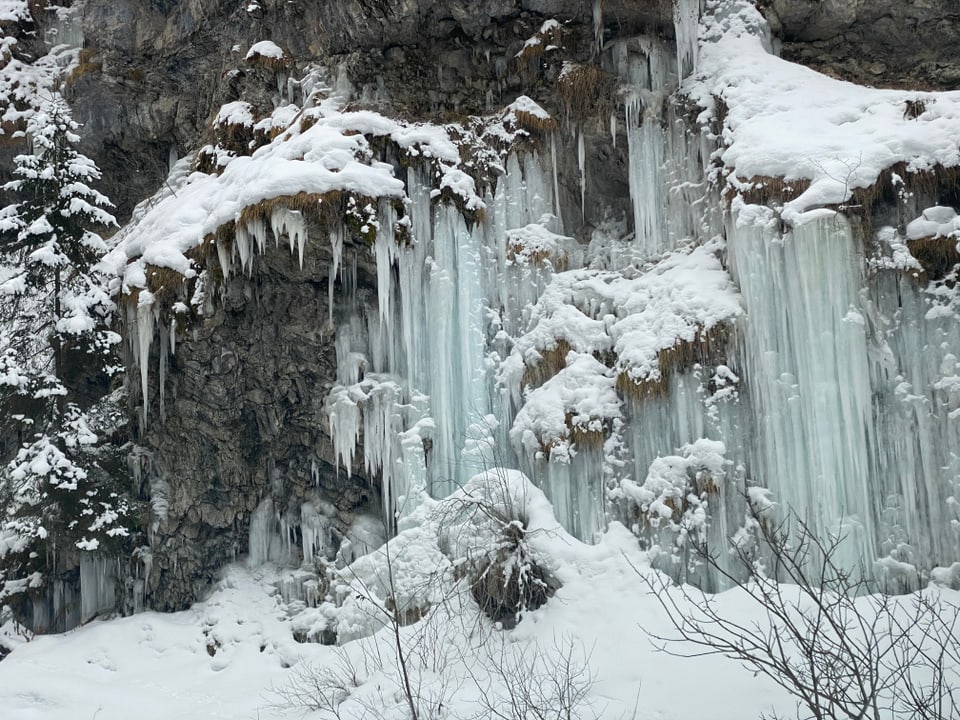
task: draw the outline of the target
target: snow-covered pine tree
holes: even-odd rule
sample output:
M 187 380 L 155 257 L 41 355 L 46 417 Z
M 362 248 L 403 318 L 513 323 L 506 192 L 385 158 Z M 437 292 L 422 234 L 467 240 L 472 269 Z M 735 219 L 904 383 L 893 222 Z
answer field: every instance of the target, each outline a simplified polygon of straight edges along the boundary
M 0 414 L 0 449 L 7 463 L 0 471 L 0 606 L 9 602 L 29 621 L 33 601 L 44 593 L 49 580 L 66 569 L 75 569 L 79 552 L 117 552 L 133 536 L 133 504 L 119 483 L 98 463 L 97 437 L 87 412 L 96 398 L 78 398 L 74 381 L 92 375 L 109 375 L 116 366 L 113 353 L 120 336 L 108 329 L 113 303 L 96 266 L 107 247 L 96 229 L 115 224 L 108 199 L 89 185 L 101 177 L 96 164 L 76 149 L 80 138 L 65 101 L 56 95 L 28 120 L 27 133 L 33 152 L 15 157 L 14 179 L 2 188 L 20 199 L 0 210 Z

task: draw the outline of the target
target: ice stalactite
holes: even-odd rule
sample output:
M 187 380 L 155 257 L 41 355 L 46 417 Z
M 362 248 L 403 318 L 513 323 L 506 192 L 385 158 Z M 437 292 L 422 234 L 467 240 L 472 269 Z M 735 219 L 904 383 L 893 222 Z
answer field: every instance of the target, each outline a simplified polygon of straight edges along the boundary
M 148 421 L 149 391 L 149 367 L 150 349 L 154 338 L 157 315 L 153 294 L 146 290 L 139 292 L 137 307 L 129 307 L 127 313 L 128 325 L 134 329 L 130 334 L 130 347 L 134 362 L 139 370 L 142 399 L 142 415 L 140 419 L 141 427 L 145 428 Z
M 582 130 L 577 129 L 577 154 L 580 195 L 581 217 L 585 217 L 586 207 L 586 160 L 584 134 Z
M 253 566 L 261 565 L 267 562 L 278 561 L 284 558 L 283 545 L 283 540 L 278 529 L 278 520 L 272 497 L 264 498 L 251 515 L 250 523 L 248 557 L 249 563 Z
M 166 398 L 166 381 L 168 361 L 168 355 L 170 352 L 170 337 L 166 324 L 159 324 L 158 333 L 160 341 L 159 346 L 158 360 L 159 364 L 158 381 L 158 387 L 159 413 L 161 421 L 165 420 L 166 416 L 165 402 Z
M 223 276 L 225 282 L 229 279 L 233 264 L 230 248 L 224 242 L 217 240 L 215 244 L 219 263 Z
M 604 29 L 604 22 L 603 13 L 605 0 L 593 0 L 592 13 L 594 36 L 594 51 L 599 52 L 602 50 Z
M 312 501 L 308 500 L 301 505 L 300 524 L 302 543 L 302 558 L 305 563 L 312 563 L 316 557 L 325 555 L 332 550 L 330 532 L 332 524 L 331 518 L 335 516 L 336 510 L 332 505 L 318 500 Z
M 334 306 L 335 282 L 341 269 L 343 257 L 343 246 L 344 242 L 343 231 L 341 227 L 335 225 L 329 229 L 329 235 L 332 251 L 332 258 L 328 282 L 328 319 L 332 322 L 333 318 Z
M 698 45 L 698 29 L 701 7 L 701 0 L 673 0 L 673 17 L 675 32 L 678 74 L 681 81 L 694 72 L 696 68 Z

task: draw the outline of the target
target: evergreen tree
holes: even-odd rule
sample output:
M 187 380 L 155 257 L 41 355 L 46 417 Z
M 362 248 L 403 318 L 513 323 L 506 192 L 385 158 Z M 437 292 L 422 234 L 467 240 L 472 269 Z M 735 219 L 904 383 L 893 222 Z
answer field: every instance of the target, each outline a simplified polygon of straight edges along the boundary
M 114 351 L 120 337 L 108 328 L 113 303 L 96 266 L 107 248 L 96 228 L 115 225 L 108 199 L 89 185 L 101 177 L 96 164 L 78 151 L 78 128 L 62 98 L 53 97 L 28 121 L 27 134 L 33 152 L 15 157 L 14 179 L 2 188 L 20 199 L 0 210 L 0 410 L 7 421 L 4 431 L 18 446 L 0 476 L 0 603 L 22 604 L 32 594 L 42 593 L 47 581 L 82 552 L 117 552 L 133 535 L 133 502 L 98 462 L 97 438 L 86 411 L 76 402 L 65 375 L 79 366 L 85 374 L 115 370 Z

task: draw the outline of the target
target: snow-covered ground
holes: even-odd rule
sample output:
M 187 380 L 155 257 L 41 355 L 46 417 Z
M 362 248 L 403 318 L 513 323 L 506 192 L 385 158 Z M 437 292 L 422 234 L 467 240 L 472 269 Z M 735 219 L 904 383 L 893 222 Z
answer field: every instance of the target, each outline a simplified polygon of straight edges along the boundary
M 0 664 L 0 707 L 4 718 L 20 720 L 147 720 L 300 717 L 295 709 L 273 707 L 279 699 L 272 689 L 292 683 L 298 667 L 340 664 L 339 652 L 332 647 L 294 642 L 291 617 L 272 586 L 275 568 L 228 567 L 214 594 L 188 611 L 172 614 L 148 613 L 105 621 L 98 620 L 63 635 L 40 637 L 21 645 Z M 597 546 L 587 546 L 560 532 L 554 541 L 567 555 L 562 571 L 564 585 L 542 609 L 529 613 L 514 630 L 498 632 L 487 643 L 488 649 L 506 641 L 509 651 L 535 641 L 545 652 L 554 653 L 556 642 L 572 638 L 577 655 L 589 656 L 589 667 L 596 681 L 590 693 L 591 707 L 583 717 L 631 718 L 636 705 L 636 718 L 671 720 L 741 720 L 778 706 L 784 712 L 791 707 L 783 692 L 732 662 L 716 658 L 682 659 L 656 652 L 640 625 L 667 633 L 666 619 L 630 564 L 646 566 L 634 537 L 620 525 L 613 525 Z M 469 718 L 482 711 L 472 673 L 484 683 L 490 671 L 490 650 L 477 651 L 478 636 L 464 636 L 478 620 L 476 605 L 457 618 L 441 621 L 438 644 L 449 657 L 439 672 L 448 685 L 445 718 Z M 387 629 L 376 637 L 384 668 L 369 663 L 370 681 L 356 692 L 387 718 L 403 713 L 402 700 L 392 669 L 392 637 Z M 373 657 L 368 641 L 353 641 L 342 648 L 365 676 L 364 656 Z M 378 717 L 362 707 L 343 705 L 345 717 Z M 747 612 L 730 597 L 731 612 Z M 404 629 L 408 635 L 431 621 Z M 439 685 L 438 678 L 430 673 L 427 681 Z M 208 644 L 220 644 L 212 657 Z M 330 717 L 319 711 L 308 717 Z
M 390 570 L 395 594 L 429 595 L 434 602 L 424 617 L 400 630 L 412 692 L 418 697 L 420 718 L 488 718 L 491 698 L 498 707 L 508 702 L 503 689 L 518 680 L 527 688 L 545 687 L 566 675 L 562 663 L 569 659 L 574 684 L 588 691 L 572 717 L 611 720 L 741 720 L 773 712 L 793 716 L 793 701 L 770 681 L 723 657 L 677 657 L 699 651 L 693 645 L 671 644 L 672 655 L 657 650 L 651 636 L 676 636 L 667 616 L 643 577 L 655 577 L 632 532 L 614 522 L 595 546 L 581 543 L 560 528 L 544 495 L 514 470 L 477 476 L 449 501 L 426 501 L 393 542 Z M 0 704 L 4 718 L 23 720 L 129 720 L 280 718 L 409 718 L 390 624 L 372 636 L 367 632 L 380 624 L 374 609 L 375 577 L 386 556 L 383 549 L 359 559 L 340 576 L 353 579 L 332 586 L 339 605 L 308 609 L 301 603 L 284 604 L 276 588 L 281 571 L 274 565 L 228 567 L 212 594 L 189 610 L 174 614 L 144 613 L 125 618 L 97 620 L 65 634 L 18 641 L 7 624 L 3 641 L 17 646 L 0 665 Z M 463 580 L 448 571 L 467 548 L 486 541 L 489 514 L 462 514 L 462 510 L 481 497 L 492 515 L 511 507 L 525 520 L 527 550 L 563 585 L 545 605 L 526 614 L 512 631 L 495 628 L 480 612 Z M 305 617 L 325 615 L 361 636 L 338 647 L 296 642 L 294 635 Z M 302 678 L 324 674 L 341 687 L 338 714 L 288 705 L 281 693 L 297 688 L 316 701 L 322 689 L 305 688 Z M 764 615 L 741 589 L 714 596 L 718 612 L 745 627 L 763 627 Z M 684 595 L 672 589 L 685 614 L 698 612 Z M 960 592 L 940 591 L 945 603 L 960 604 Z M 434 579 L 428 592 L 416 582 L 426 576 Z M 496 487 L 498 500 L 484 493 Z

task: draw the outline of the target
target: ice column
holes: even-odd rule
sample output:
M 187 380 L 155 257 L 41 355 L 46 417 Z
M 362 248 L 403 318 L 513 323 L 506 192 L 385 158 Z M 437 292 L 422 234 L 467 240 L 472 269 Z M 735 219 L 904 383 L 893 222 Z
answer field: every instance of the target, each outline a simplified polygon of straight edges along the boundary
M 710 154 L 699 131 L 691 131 L 684 120 L 677 115 L 678 108 L 667 99 L 677 86 L 676 58 L 669 47 L 662 41 L 645 37 L 616 43 L 611 54 L 614 70 L 624 89 L 625 118 L 628 143 L 628 175 L 637 251 L 642 258 L 654 257 L 675 247 L 681 239 L 698 235 L 705 210 L 705 164 Z
M 934 288 L 924 290 L 915 280 L 895 271 L 885 271 L 871 281 L 869 323 L 873 331 L 870 361 L 878 433 L 881 437 L 873 467 L 879 531 L 879 548 L 888 581 L 898 583 L 902 589 L 914 589 L 918 580 L 910 565 L 924 573 L 938 566 L 950 566 L 960 555 L 960 401 L 960 323 L 947 298 L 940 297 Z
M 116 580 L 116 559 L 109 558 L 85 552 L 81 554 L 80 567 L 81 623 L 87 621 L 101 612 L 113 611 L 116 606 L 115 584 Z
M 870 458 L 875 444 L 865 325 L 858 294 L 862 281 L 857 244 L 848 221 L 838 214 L 813 220 L 782 234 L 771 210 L 762 209 L 760 213 L 732 215 L 728 229 L 729 252 L 734 276 L 740 287 L 747 313 L 740 352 L 750 403 L 758 417 L 755 439 L 749 454 L 752 480 L 772 491 L 777 502 L 786 505 L 821 538 L 842 538 L 836 560 L 847 569 L 859 569 L 861 561 L 875 557 Z
M 681 82 L 696 69 L 698 46 L 698 28 L 700 12 L 700 0 L 673 0 L 673 16 L 675 31 L 677 54 L 677 65 Z

